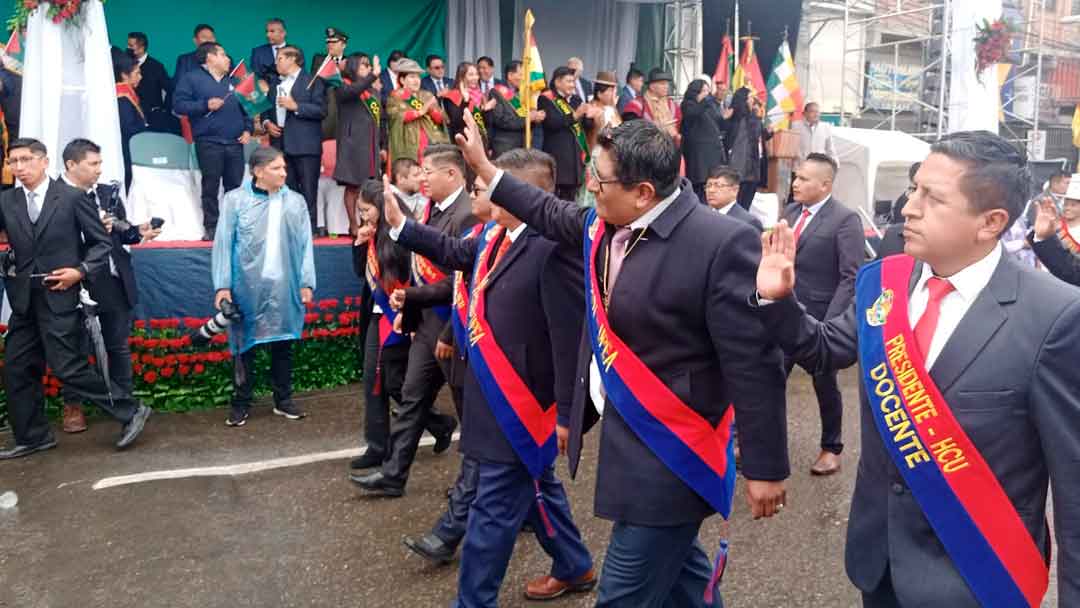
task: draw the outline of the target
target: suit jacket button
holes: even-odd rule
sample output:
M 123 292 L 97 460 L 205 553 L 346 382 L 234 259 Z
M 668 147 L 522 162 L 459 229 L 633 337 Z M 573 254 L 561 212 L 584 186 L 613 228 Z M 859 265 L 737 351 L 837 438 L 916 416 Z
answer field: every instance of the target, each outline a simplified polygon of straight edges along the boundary
M 905 489 L 903 485 L 899 483 L 891 483 L 891 488 L 894 493 L 898 495 L 902 495 Z

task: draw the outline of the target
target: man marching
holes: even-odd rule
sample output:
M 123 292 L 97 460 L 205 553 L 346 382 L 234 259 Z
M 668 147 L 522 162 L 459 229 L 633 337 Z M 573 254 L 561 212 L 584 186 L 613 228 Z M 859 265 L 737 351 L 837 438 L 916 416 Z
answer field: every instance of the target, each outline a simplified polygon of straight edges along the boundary
M 1076 483 L 1080 449 L 1080 404 L 1075 363 L 1080 359 L 1080 291 L 1003 256 L 999 238 L 1021 214 L 1030 183 L 1024 160 L 1004 139 L 986 132 L 960 132 L 938 141 L 914 178 L 916 187 L 903 209 L 905 252 L 865 266 L 857 277 L 854 301 L 845 313 L 823 323 L 816 320 L 790 295 L 795 283 L 793 232 L 784 222 L 762 240 L 764 253 L 751 302 L 784 350 L 807 369 L 819 372 L 847 367 L 858 360 L 863 378 L 862 447 L 848 529 L 846 559 L 848 576 L 863 593 L 864 606 L 1039 607 L 1047 587 L 1050 541 L 1046 515 L 1048 480 L 1054 484 L 1060 606 L 1080 606 L 1080 486 Z
M 737 411 L 744 476 L 754 518 L 772 516 L 784 506 L 784 479 L 790 474 L 786 448 L 785 389 L 781 355 L 744 301 L 753 288 L 757 256 L 753 250 L 756 234 L 748 224 L 714 213 L 699 203 L 688 182 L 679 180 L 679 155 L 673 141 L 650 121 L 630 121 L 599 139 L 599 151 L 589 169 L 588 186 L 597 199 L 595 211 L 564 201 L 497 168 L 486 157 L 480 137 L 472 126 L 457 141 L 476 173 L 491 185 L 491 200 L 540 233 L 585 254 L 587 338 L 581 342 L 567 436 L 571 474 L 576 472 L 583 434 L 604 411 L 595 505 L 596 515 L 615 522 L 600 581 L 597 606 L 720 606 L 718 594 L 713 594 L 721 568 L 713 568 L 696 538 L 702 522 L 713 513 L 730 514 L 735 475 L 731 424 Z
M 581 333 L 581 281 L 556 245 L 493 203 L 491 221 L 474 238 L 454 239 L 428 226 L 407 220 L 393 205 L 387 205 L 387 219 L 394 228 L 390 233 L 400 244 L 450 268 L 472 272 L 470 288 L 456 280 L 452 315 L 456 342 L 468 349 L 470 373 L 465 380 L 462 450 L 477 462 L 478 484 L 475 499 L 470 508 L 459 577 L 459 593 L 456 607 L 497 606 L 498 592 L 520 528 L 528 520 L 543 548 L 554 559 L 551 574 L 528 584 L 525 597 L 544 601 L 567 593 L 590 590 L 597 584 L 591 558 L 573 521 L 565 492 L 552 466 L 560 446 L 573 394 L 573 361 L 563 355 L 574 347 Z M 550 156 L 536 151 L 515 150 L 500 156 L 499 163 L 521 178 L 554 190 L 555 162 Z

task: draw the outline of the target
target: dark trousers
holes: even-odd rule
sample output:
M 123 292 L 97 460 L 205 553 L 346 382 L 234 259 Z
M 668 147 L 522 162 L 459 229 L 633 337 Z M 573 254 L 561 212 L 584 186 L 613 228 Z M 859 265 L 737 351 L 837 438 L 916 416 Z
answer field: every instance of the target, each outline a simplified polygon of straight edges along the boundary
M 462 460 L 459 474 L 449 494 L 447 510 L 442 514 L 431 532 L 450 547 L 456 547 L 465 536 L 470 508 L 476 497 L 479 477 L 479 466 L 477 461 L 466 454 Z
M 400 405 L 402 401 L 402 392 L 408 359 L 409 343 L 405 342 L 380 349 L 379 326 L 382 314 L 372 314 L 365 337 L 364 372 L 364 389 L 365 403 L 364 436 L 368 454 L 377 454 L 382 460 L 387 456 L 390 431 L 390 403 L 391 399 Z M 376 379 L 378 379 L 378 391 L 376 391 Z
M 219 215 L 219 189 L 223 187 L 226 193 L 240 186 L 244 176 L 244 162 L 243 147 L 238 142 L 227 144 L 203 140 L 197 140 L 194 145 L 201 174 L 201 198 L 204 217 L 203 224 L 210 238 L 214 237 Z
M 572 202 L 577 201 L 578 193 L 581 187 L 577 185 L 564 185 L 560 184 L 556 186 L 555 193 L 559 199 Z
M 756 193 L 758 185 L 758 181 L 744 181 L 740 183 L 739 191 L 737 197 L 737 203 L 744 209 L 749 211 L 752 205 L 754 197 Z
M 812 375 L 812 383 L 818 400 L 821 423 L 821 439 L 820 446 L 822 450 L 838 454 L 842 453 L 843 448 L 842 435 L 843 404 L 836 371 L 831 371 L 821 375 Z M 795 363 L 793 359 L 785 357 L 786 374 L 790 375 Z
M 434 402 L 448 375 L 448 362 L 435 360 L 433 346 L 422 340 L 414 340 L 410 347 L 402 394 L 401 407 L 391 419 L 389 454 L 382 467 L 382 474 L 391 482 L 405 486 L 424 428 L 429 429 L 434 434 L 449 432 L 456 423 L 454 418 L 433 411 Z
M 562 484 L 555 476 L 553 466 L 546 469 L 539 481 L 546 512 L 555 534 L 549 537 L 536 505 L 536 490 L 534 481 L 523 465 L 479 461 L 477 494 L 470 510 L 459 572 L 459 595 L 454 605 L 463 608 L 496 607 L 498 593 L 523 522 L 529 521 L 542 548 L 553 560 L 550 575 L 559 580 L 570 581 L 583 576 L 592 566 L 592 559 L 573 521 L 570 507 Z
M 108 356 L 108 371 L 113 389 L 119 387 L 129 394 L 133 392 L 132 364 L 129 342 L 131 323 L 131 311 L 126 306 L 126 300 L 121 307 L 107 309 L 101 308 L 98 312 L 104 346 Z M 65 386 L 62 390 L 65 403 L 77 403 L 80 398 Z M 87 353 L 94 353 L 93 346 L 88 338 L 83 342 Z M 112 278 L 117 284 L 119 279 Z
M 275 406 L 290 403 L 292 394 L 291 375 L 292 375 L 291 354 L 292 340 L 281 340 L 255 346 L 234 358 L 234 391 L 232 407 L 246 410 L 250 408 L 255 381 L 254 374 L 255 358 L 258 348 L 268 348 L 270 352 L 270 380 Z
M 318 183 L 321 171 L 321 158 L 316 155 L 303 155 L 297 156 L 285 155 L 287 171 L 287 184 L 289 188 L 301 194 L 305 199 L 309 212 L 310 224 L 313 229 L 317 226 Z
M 9 320 L 8 333 L 5 342 L 5 382 L 8 395 L 9 415 L 16 443 L 20 445 L 35 445 L 47 439 L 50 434 L 48 422 L 44 410 L 44 393 L 41 380 L 45 373 L 46 363 L 61 382 L 75 396 L 91 402 L 122 423 L 130 421 L 139 405 L 129 392 L 118 386 L 113 389 L 111 403 L 103 378 L 91 369 L 84 349 L 82 315 L 77 309 L 58 313 L 51 311 L 46 303 L 44 290 L 33 289 L 31 294 L 29 310 L 24 314 L 13 312 Z
M 863 604 L 863 608 L 902 608 L 892 586 L 890 569 L 887 569 L 878 586 L 874 591 L 869 593 L 863 592 L 862 596 Z
M 712 604 L 705 604 L 703 597 L 712 575 L 712 564 L 697 539 L 701 522 L 672 527 L 648 527 L 616 522 L 613 527 L 600 578 L 596 608 L 620 608 L 631 606 L 638 608 L 686 608 L 697 607 L 722 608 L 723 603 L 717 590 Z

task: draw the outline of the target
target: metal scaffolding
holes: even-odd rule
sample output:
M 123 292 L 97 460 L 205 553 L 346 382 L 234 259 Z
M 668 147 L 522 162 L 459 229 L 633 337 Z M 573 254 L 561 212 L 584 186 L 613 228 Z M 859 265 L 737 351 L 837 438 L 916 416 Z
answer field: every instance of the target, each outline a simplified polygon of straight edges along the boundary
M 702 1 L 697 1 L 686 1 L 666 2 L 664 6 L 664 64 L 674 78 L 671 94 L 677 98 L 700 73 L 702 62 Z

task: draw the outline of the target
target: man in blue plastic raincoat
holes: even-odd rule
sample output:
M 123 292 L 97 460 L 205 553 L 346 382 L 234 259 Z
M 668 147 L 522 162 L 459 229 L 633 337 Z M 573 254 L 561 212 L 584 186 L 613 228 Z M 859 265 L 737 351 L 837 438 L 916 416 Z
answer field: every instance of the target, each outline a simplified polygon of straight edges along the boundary
M 301 339 L 306 303 L 311 301 L 316 284 L 309 213 L 303 197 L 285 186 L 286 166 L 281 151 L 263 146 L 254 152 L 249 161 L 252 181 L 224 195 L 213 246 L 212 263 L 216 310 L 227 299 L 234 304 L 241 316 L 229 326 L 230 345 L 234 355 L 234 394 L 227 426 L 242 426 L 248 418 L 252 399 L 254 362 L 257 345 L 268 344 L 271 359 L 270 380 L 275 404 L 273 412 L 290 420 L 299 420 L 305 415 L 291 398 L 291 348 L 293 341 Z

